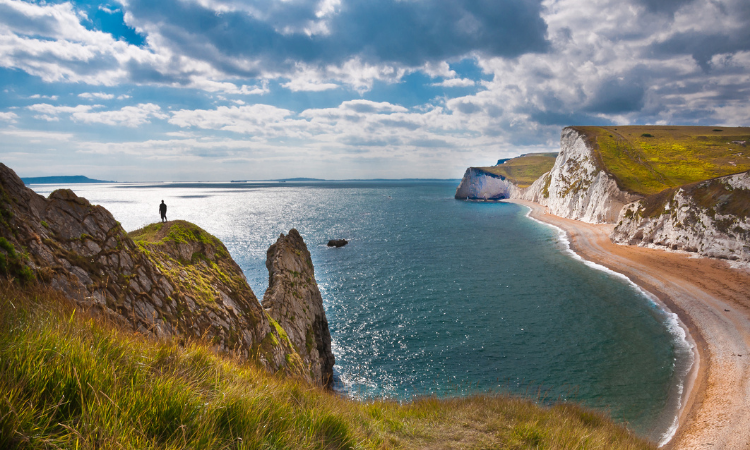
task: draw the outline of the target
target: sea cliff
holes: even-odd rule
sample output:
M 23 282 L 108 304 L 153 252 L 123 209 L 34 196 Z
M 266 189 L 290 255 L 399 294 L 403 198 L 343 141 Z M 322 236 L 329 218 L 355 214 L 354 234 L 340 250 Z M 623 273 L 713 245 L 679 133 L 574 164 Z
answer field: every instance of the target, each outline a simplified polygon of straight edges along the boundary
M 618 219 L 619 213 L 624 205 L 640 198 L 642 196 L 625 191 L 619 187 L 614 177 L 607 172 L 598 158 L 592 144 L 583 133 L 574 128 L 565 128 L 562 132 L 560 150 L 552 170 L 544 175 L 527 189 L 521 191 L 514 197 L 537 202 L 549 208 L 550 213 L 563 217 L 591 223 L 613 223 Z
M 249 286 L 241 270 L 220 241 L 196 225 L 181 221 L 150 225 L 129 235 L 105 208 L 90 203 L 69 190 L 57 190 L 45 198 L 28 189 L 12 170 L 0 163 L 0 273 L 27 282 L 37 280 L 63 293 L 78 305 L 115 323 L 122 328 L 160 339 L 172 339 L 180 341 L 199 340 L 208 342 L 217 352 L 231 354 L 243 360 L 254 360 L 271 372 L 284 371 L 301 377 L 313 383 L 331 386 L 333 356 L 320 294 L 304 296 L 298 301 L 299 289 L 284 283 L 275 283 L 273 312 L 294 300 L 291 310 L 306 309 L 316 313 L 297 317 L 296 327 L 314 330 L 315 352 L 309 351 L 299 339 L 292 341 L 289 336 L 296 336 L 296 330 L 286 331 L 269 312 L 263 308 Z M 273 258 L 282 258 L 286 264 L 273 265 L 271 280 L 294 277 L 290 271 L 297 267 L 310 266 L 305 273 L 306 292 L 318 292 L 308 251 L 297 231 L 293 229 L 289 233 L 294 239 L 279 238 Z
M 627 205 L 622 211 L 618 222 L 610 238 L 617 243 L 691 252 L 705 256 L 745 262 L 750 262 L 750 171 L 739 174 L 721 177 L 668 190 Z
M 617 224 L 610 238 L 616 243 L 637 245 L 692 252 L 705 256 L 749 262 L 750 255 L 750 171 L 743 172 L 750 162 L 744 151 L 744 136 L 750 129 L 717 129 L 709 127 L 618 127 L 569 127 L 562 130 L 560 150 L 551 169 L 541 174 L 528 186 L 491 172 L 513 162 L 513 158 L 493 167 L 468 169 L 457 190 L 456 198 L 517 199 L 532 201 L 547 207 L 551 214 L 590 223 Z M 732 174 L 711 178 L 709 174 Z
M 457 189 L 455 196 L 456 199 L 483 200 L 497 200 L 510 198 L 513 191 L 517 190 L 516 186 L 510 181 L 503 176 L 494 174 L 479 168 L 471 168 L 467 169 Z

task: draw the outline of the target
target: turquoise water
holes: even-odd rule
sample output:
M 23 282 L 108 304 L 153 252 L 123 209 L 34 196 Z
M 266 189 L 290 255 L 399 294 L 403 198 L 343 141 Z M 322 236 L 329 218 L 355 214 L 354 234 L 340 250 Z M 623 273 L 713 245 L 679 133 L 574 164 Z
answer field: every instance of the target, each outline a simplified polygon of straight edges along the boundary
M 281 233 L 297 227 L 310 249 L 331 329 L 339 392 L 358 398 L 383 397 L 406 399 L 416 395 L 450 396 L 478 392 L 512 391 L 545 401 L 574 400 L 608 411 L 616 420 L 625 421 L 642 434 L 658 440 L 673 421 L 681 380 L 689 353 L 676 335 L 674 320 L 625 280 L 592 268 L 572 257 L 554 229 L 526 218 L 527 208 L 515 204 L 465 202 L 452 199 L 457 182 L 350 182 L 263 184 L 195 184 L 75 186 L 76 193 L 108 208 L 128 231 L 158 220 L 158 204 L 163 198 L 169 206 L 168 218 L 193 221 L 221 239 L 242 268 L 259 299 L 267 286 L 265 251 Z M 347 238 L 351 244 L 339 249 L 328 249 L 324 243 L 333 238 Z M 34 186 L 38 193 L 50 193 L 52 186 Z

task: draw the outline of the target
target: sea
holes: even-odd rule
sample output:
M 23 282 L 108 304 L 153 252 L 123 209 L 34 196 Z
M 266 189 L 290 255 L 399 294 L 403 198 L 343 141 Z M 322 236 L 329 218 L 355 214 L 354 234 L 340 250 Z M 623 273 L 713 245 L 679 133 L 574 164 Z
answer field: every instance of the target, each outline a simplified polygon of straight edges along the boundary
M 296 227 L 309 247 L 328 319 L 335 358 L 336 391 L 356 399 L 388 398 L 403 401 L 422 396 L 446 397 L 506 393 L 528 397 L 540 403 L 577 402 L 602 411 L 656 442 L 665 442 L 674 431 L 686 375 L 692 363 L 692 350 L 675 317 L 623 276 L 584 261 L 571 252 L 563 232 L 528 217 L 528 208 L 513 203 L 460 201 L 453 198 L 459 180 L 357 181 L 31 185 L 35 191 L 46 196 L 56 188 L 69 188 L 92 203 L 106 207 L 128 232 L 158 221 L 161 199 L 168 205 L 168 218 L 192 221 L 222 240 L 244 272 L 253 291 L 261 299 L 268 283 L 265 251 L 282 234 Z M 328 239 L 348 239 L 346 247 L 328 248 Z

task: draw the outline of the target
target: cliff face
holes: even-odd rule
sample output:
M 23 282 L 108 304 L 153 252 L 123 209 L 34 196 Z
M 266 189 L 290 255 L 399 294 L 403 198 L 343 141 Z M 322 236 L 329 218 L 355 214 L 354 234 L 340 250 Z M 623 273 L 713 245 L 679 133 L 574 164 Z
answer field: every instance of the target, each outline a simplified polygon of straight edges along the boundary
M 314 270 L 309 251 L 297 230 L 293 229 L 286 236 L 282 234 L 277 241 L 268 249 L 266 265 L 269 271 L 269 284 L 263 299 L 263 305 L 272 317 L 285 331 L 304 362 L 309 368 L 312 379 L 321 384 L 331 387 L 333 380 L 334 356 L 331 351 L 331 339 L 321 296 L 315 280 Z
M 544 175 L 528 188 L 517 193 L 515 197 L 537 202 L 548 207 L 552 214 L 591 223 L 615 223 L 623 206 L 642 197 L 620 189 L 614 178 L 603 169 L 597 159 L 593 146 L 582 133 L 572 128 L 565 128 L 562 132 L 560 152 L 551 171 Z
M 563 217 L 594 223 L 617 223 L 610 239 L 618 243 L 694 252 L 705 256 L 750 262 L 750 171 L 671 188 L 646 197 L 621 188 L 613 175 L 604 168 L 600 148 L 591 139 L 601 139 L 584 134 L 585 129 L 565 128 L 562 132 L 560 151 L 551 170 L 538 178 L 528 188 L 520 188 L 504 178 L 494 181 L 497 176 L 475 168 L 468 169 L 456 193 L 456 198 L 518 198 L 536 202 L 549 208 L 550 213 Z M 632 152 L 622 158 L 631 158 L 628 164 L 640 168 L 645 157 Z M 714 166 L 718 163 L 704 149 L 705 156 Z M 730 154 L 731 158 L 736 159 L 742 156 L 742 152 Z
M 472 199 L 493 200 L 506 199 L 511 197 L 512 192 L 518 189 L 512 183 L 503 177 L 498 175 L 492 174 L 477 168 L 468 168 L 465 173 L 457 189 L 455 196 L 456 199 Z
M 616 227 L 611 235 L 613 241 L 619 243 L 692 252 L 711 257 L 750 262 L 750 171 L 739 174 L 722 177 L 667 190 L 628 205 L 623 209 Z
M 313 356 L 304 362 L 284 331 L 263 309 L 247 283 L 243 274 L 220 241 L 195 225 L 180 221 L 152 225 L 133 234 L 137 241 L 132 239 L 106 209 L 93 205 L 68 190 L 57 190 L 45 198 L 28 189 L 12 170 L 0 163 L 0 274 L 30 281 L 35 278 L 63 292 L 76 303 L 115 322 L 123 327 L 158 338 L 195 339 L 207 340 L 219 351 L 232 353 L 244 359 L 256 359 L 270 371 L 284 370 L 314 381 L 320 378 L 310 376 L 310 367 L 321 365 Z M 318 354 L 330 353 L 330 337 L 327 348 Z
M 522 189 L 506 178 L 477 168 L 468 168 L 456 192 L 455 199 L 495 199 L 518 198 L 533 201 L 548 207 L 551 213 L 563 217 L 594 223 L 616 223 L 620 211 L 624 205 L 642 197 L 619 188 L 615 179 L 604 170 L 598 161 L 595 150 L 584 134 L 573 128 L 565 128 L 562 132 L 560 150 L 550 171 L 541 176 L 528 187 Z

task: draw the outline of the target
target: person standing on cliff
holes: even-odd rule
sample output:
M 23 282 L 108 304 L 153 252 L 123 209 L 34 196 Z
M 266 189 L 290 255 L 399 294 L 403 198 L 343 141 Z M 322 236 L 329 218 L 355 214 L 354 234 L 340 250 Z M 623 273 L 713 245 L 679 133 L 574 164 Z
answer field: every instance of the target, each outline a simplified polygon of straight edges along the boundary
M 166 217 L 167 210 L 167 206 L 164 202 L 164 200 L 162 200 L 160 205 L 159 206 L 159 210 L 161 217 L 162 222 L 166 222 L 167 220 L 167 215 Z

